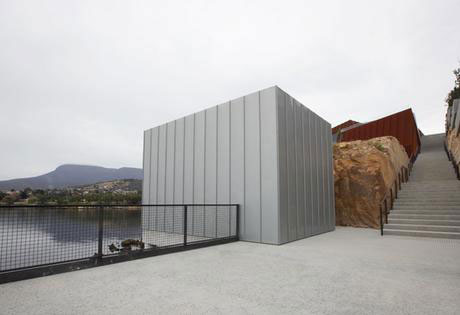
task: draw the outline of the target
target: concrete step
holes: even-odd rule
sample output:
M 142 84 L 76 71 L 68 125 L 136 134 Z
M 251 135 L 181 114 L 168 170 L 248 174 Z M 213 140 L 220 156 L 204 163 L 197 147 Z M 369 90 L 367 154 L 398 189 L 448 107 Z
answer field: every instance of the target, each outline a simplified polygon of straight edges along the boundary
M 422 190 L 422 189 L 410 191 L 403 188 L 397 192 L 402 195 L 416 195 L 420 194 L 437 195 L 457 195 L 460 193 L 460 189 L 450 190 L 449 191 L 443 190 Z
M 428 203 L 424 205 L 416 204 L 408 204 L 394 203 L 393 208 L 396 209 L 426 209 L 430 210 L 431 209 L 435 210 L 439 209 L 440 210 L 455 210 L 460 209 L 459 205 L 451 205 L 432 203 Z
M 428 225 L 424 225 L 404 224 L 386 224 L 383 229 L 396 230 L 411 230 L 428 231 L 449 232 L 460 233 L 460 226 L 448 226 Z
M 436 215 L 420 214 L 399 214 L 391 212 L 390 211 L 389 218 L 394 219 L 409 219 L 416 220 L 414 219 L 431 220 L 453 220 L 460 221 L 460 215 L 440 215 L 434 214 Z
M 410 181 L 406 183 L 402 183 L 401 188 L 404 189 L 412 190 L 417 189 L 423 189 L 428 191 L 433 190 L 433 191 L 440 190 L 445 190 L 447 191 L 456 190 L 460 189 L 460 181 L 456 180 L 452 182 L 454 183 L 448 183 L 444 184 L 436 183 L 418 182 L 412 182 Z
M 395 203 L 408 204 L 429 204 L 426 202 L 432 202 L 437 204 L 456 205 L 460 205 L 460 201 L 456 200 L 452 200 L 451 198 L 442 199 L 440 198 L 436 199 L 430 198 L 410 198 L 412 199 L 406 198 L 401 198 L 398 196 L 399 197 L 394 200 Z
M 389 217 L 388 219 L 388 223 L 391 224 L 408 224 L 425 225 L 429 225 L 448 226 L 460 226 L 460 220 L 439 220 L 419 219 L 403 219 L 397 218 L 397 219 Z
M 460 233 L 448 232 L 437 232 L 429 231 L 407 230 L 400 230 L 384 229 L 383 235 L 388 235 L 410 236 L 419 237 L 426 237 L 439 238 L 456 239 L 460 239 Z
M 415 181 L 410 181 L 413 179 L 410 177 L 408 182 L 401 183 L 403 187 L 425 187 L 429 188 L 436 187 L 445 187 L 447 188 L 460 187 L 460 181 L 455 178 L 446 180 L 437 180 Z
M 405 196 L 410 196 L 414 195 L 416 196 L 420 195 L 439 196 L 456 196 L 460 194 L 460 189 L 458 190 L 447 191 L 443 190 L 436 191 L 434 190 L 430 191 L 418 190 L 410 191 L 406 190 L 403 188 L 403 189 L 398 191 L 398 195 Z
M 436 204 L 420 205 L 415 205 L 395 203 L 393 207 L 394 210 L 460 210 L 460 206 L 458 205 L 440 205 Z
M 421 202 L 425 203 L 430 202 L 428 203 L 435 202 L 445 202 L 456 203 L 460 204 L 460 198 L 455 197 L 455 198 L 448 197 L 444 198 L 439 197 L 439 198 L 432 197 L 426 196 L 425 197 L 421 196 L 417 198 L 415 197 L 400 197 L 399 194 L 395 201 L 402 202 Z
M 409 209 L 395 209 L 391 210 L 391 213 L 396 214 L 423 214 L 421 215 L 430 214 L 449 215 L 460 215 L 460 210 L 427 210 Z

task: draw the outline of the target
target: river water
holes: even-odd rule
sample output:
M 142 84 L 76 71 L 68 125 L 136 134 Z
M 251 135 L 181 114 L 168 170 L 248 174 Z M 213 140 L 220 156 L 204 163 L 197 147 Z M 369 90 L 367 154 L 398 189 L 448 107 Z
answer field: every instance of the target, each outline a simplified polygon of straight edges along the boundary
M 0 271 L 84 258 L 90 257 L 98 252 L 99 220 L 98 208 L 1 208 L 0 213 Z M 119 248 L 121 240 L 130 239 L 142 239 L 141 216 L 141 209 L 128 209 L 120 207 L 115 209 L 104 209 L 103 222 L 103 254 L 110 254 L 109 245 L 113 244 Z

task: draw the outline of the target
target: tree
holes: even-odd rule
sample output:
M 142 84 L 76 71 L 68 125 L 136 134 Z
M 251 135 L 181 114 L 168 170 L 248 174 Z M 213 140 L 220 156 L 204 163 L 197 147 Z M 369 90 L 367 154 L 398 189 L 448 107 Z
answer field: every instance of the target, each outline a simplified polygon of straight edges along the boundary
M 460 98 L 460 66 L 459 68 L 454 70 L 453 72 L 455 76 L 455 85 L 454 87 L 449 93 L 445 100 L 448 106 L 452 106 L 455 99 Z
M 19 195 L 20 199 L 27 199 L 28 197 L 28 193 L 25 191 L 20 191 Z
M 3 198 L 2 202 L 8 204 L 6 205 L 11 205 L 15 203 L 15 202 L 19 200 L 19 194 L 15 193 L 17 194 L 10 194 Z

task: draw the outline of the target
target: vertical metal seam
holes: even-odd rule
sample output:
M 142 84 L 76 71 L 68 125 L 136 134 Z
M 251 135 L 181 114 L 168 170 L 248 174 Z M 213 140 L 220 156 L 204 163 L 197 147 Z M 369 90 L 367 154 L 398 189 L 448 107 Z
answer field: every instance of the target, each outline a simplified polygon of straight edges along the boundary
M 324 232 L 325 218 L 325 198 L 324 175 L 324 147 L 323 134 L 324 130 L 323 126 L 324 124 L 322 120 L 322 119 L 319 120 L 320 124 L 320 144 L 321 164 L 321 185 L 322 205 L 322 210 L 321 219 L 322 217 L 321 226 L 321 232 Z
M 166 181 L 167 183 L 168 157 L 168 126 L 166 123 L 165 127 L 166 131 L 165 132 L 165 158 L 164 185 L 164 198 L 163 200 L 166 204 L 166 194 L 167 188 Z M 166 231 L 166 207 L 164 207 L 163 210 L 163 231 Z
M 152 162 L 151 164 L 152 157 L 151 159 L 152 143 L 151 145 L 152 134 L 151 129 L 149 132 L 148 130 L 149 138 L 149 165 L 148 184 L 148 202 L 150 205 L 151 201 L 150 197 L 151 193 L 151 185 L 150 185 L 152 169 L 151 166 Z M 146 142 L 144 140 L 144 152 L 145 150 L 145 144 Z M 145 164 L 145 156 L 144 154 L 144 159 L 143 164 Z M 145 182 L 145 178 L 143 179 Z M 145 174 L 143 175 L 145 176 Z
M 307 222 L 306 217 L 307 219 L 307 197 L 306 176 L 307 178 L 306 171 L 306 166 L 305 159 L 306 161 L 305 142 L 305 135 L 304 116 L 305 110 L 302 106 L 301 111 L 301 123 L 302 131 L 301 129 L 302 135 L 302 152 L 303 174 L 303 180 L 304 192 L 303 190 L 304 198 L 303 210 L 304 214 L 304 220 L 303 224 L 304 226 L 304 230 L 303 237 L 307 237 Z
M 243 226 L 244 235 L 246 236 L 246 212 L 247 214 L 246 207 L 246 96 L 244 96 L 243 99 L 243 189 L 244 211 L 244 215 L 242 216 Z
M 331 175 L 333 174 L 333 166 L 331 162 L 333 153 L 332 142 L 331 126 L 329 125 L 327 129 L 328 137 L 328 161 L 329 167 L 328 174 L 329 182 L 328 180 L 329 190 L 329 197 L 328 195 L 330 207 L 329 210 L 329 229 L 332 229 L 333 223 L 332 224 L 333 220 L 332 212 L 334 211 L 332 198 L 333 200 L 334 196 L 333 192 L 334 192 L 332 185 L 333 185 L 333 179 Z
M 312 149 L 314 133 L 314 127 L 312 123 L 312 115 L 313 115 L 312 111 L 309 111 L 308 119 L 308 123 L 309 127 L 308 126 L 310 136 L 309 137 L 309 163 L 310 177 L 309 175 L 310 181 L 310 201 L 311 199 L 310 206 L 310 236 L 314 235 L 314 226 L 313 228 L 314 222 L 313 223 L 314 215 L 313 216 L 314 210 L 313 185 L 315 184 L 313 183 L 312 156 Z
M 326 160 L 327 162 L 326 174 L 327 180 L 327 201 L 328 205 L 327 212 L 327 230 L 329 230 L 331 225 L 331 213 L 330 215 L 331 209 L 331 202 L 330 197 L 331 199 L 330 178 L 330 173 L 331 169 L 330 162 L 330 153 L 331 153 L 329 140 L 328 137 L 328 133 L 330 133 L 330 128 L 328 128 L 328 125 L 326 121 L 325 130 L 325 135 L 327 154 Z
M 297 166 L 297 162 L 298 158 L 297 153 L 297 121 L 296 108 L 297 106 L 295 101 L 292 97 L 291 100 L 292 106 L 292 110 L 294 121 L 294 150 L 295 160 L 294 158 L 295 164 L 294 163 L 295 169 L 294 177 L 295 187 L 295 194 L 296 198 L 295 202 L 296 208 L 296 222 L 295 226 L 296 230 L 296 239 L 298 239 L 298 233 L 299 235 L 298 229 L 299 215 L 298 196 L 298 192 L 297 173 L 298 169 Z
M 262 141 L 261 122 L 261 111 L 260 90 L 258 93 L 258 121 L 259 127 L 258 125 L 259 138 L 258 136 L 259 142 L 259 225 L 260 223 L 259 230 L 259 240 L 261 243 L 263 239 L 262 235 L 263 231 L 262 227 L 263 222 L 262 217 L 263 217 L 262 212 L 262 163 L 261 150 L 262 144 L 261 146 Z
M 203 202 L 205 205 L 206 201 L 206 165 L 207 147 L 206 143 L 207 137 L 207 110 L 205 110 L 204 113 L 204 165 L 203 163 L 204 170 L 204 174 L 203 189 L 204 187 L 203 194 Z M 203 207 L 203 236 L 207 235 L 206 234 L 206 207 Z
M 186 120 L 184 116 L 183 121 L 183 145 L 182 168 L 182 196 L 181 200 L 182 204 L 184 204 L 185 196 L 185 148 L 186 136 L 185 138 L 186 132 L 185 133 L 186 127 Z
M 320 215 L 320 192 L 318 188 L 317 190 L 317 199 L 318 203 L 317 208 L 317 214 L 318 224 L 317 228 L 321 229 L 320 228 L 320 222 L 321 224 Z M 318 156 L 318 124 L 318 117 L 315 117 L 316 124 L 315 122 L 316 130 L 316 135 L 315 139 L 316 147 L 315 151 L 317 158 Z M 317 175 L 316 179 L 317 183 L 316 184 L 319 189 L 319 169 L 318 165 L 319 159 L 318 159 L 316 171 Z M 321 231 L 320 229 L 319 232 Z
M 287 182 L 286 180 L 287 188 L 286 204 L 287 222 L 287 239 L 288 243 L 290 240 L 290 226 L 289 219 L 290 215 L 289 214 L 290 209 L 289 206 L 289 195 L 290 197 L 289 188 L 289 160 L 288 139 L 288 126 L 287 109 L 287 105 L 286 100 L 287 94 L 284 93 L 284 101 L 285 123 L 285 139 L 286 161 L 286 174 Z
M 219 143 L 218 139 L 219 135 L 219 106 L 216 106 L 216 167 L 215 174 L 216 182 L 215 180 L 216 186 L 216 192 L 215 198 L 216 202 L 214 203 L 218 204 L 218 184 L 219 186 L 218 179 L 218 171 L 219 151 L 219 147 L 218 143 Z M 217 238 L 217 218 L 218 208 L 216 205 L 215 224 L 215 234 Z
M 231 152 L 232 148 L 232 140 L 231 133 L 232 135 L 232 130 L 231 126 L 232 122 L 231 118 L 232 114 L 232 110 L 231 101 L 228 102 L 229 112 L 229 170 L 229 193 L 228 200 L 229 204 L 231 204 L 232 196 L 231 197 L 232 189 L 231 191 L 232 181 L 232 171 L 231 173 L 232 165 L 232 156 Z M 229 234 L 231 234 L 231 209 L 230 207 L 229 216 Z M 236 219 L 238 219 L 236 215 Z
M 156 187 L 155 189 L 156 201 L 158 204 L 158 193 L 159 173 L 159 147 L 160 131 L 160 127 L 157 127 L 157 150 L 156 169 Z M 159 229 L 158 217 L 158 208 L 156 208 L 155 211 L 155 228 L 158 229 Z
M 196 152 L 195 147 L 196 139 L 196 114 L 193 114 L 193 133 L 192 146 L 193 150 L 192 165 L 192 202 L 195 203 L 195 156 Z M 193 206 L 192 215 L 192 223 L 191 221 L 192 229 L 192 233 L 195 233 L 194 224 L 195 213 L 195 209 Z
M 280 184 L 281 178 L 280 173 L 280 165 L 279 167 L 280 162 L 279 137 L 279 106 L 280 106 L 278 97 L 280 92 L 278 88 L 279 87 L 275 87 L 275 100 L 276 132 L 276 164 L 277 184 L 276 182 L 277 190 L 277 228 L 277 243 L 281 245 L 281 209 Z
M 174 120 L 174 132 L 173 151 L 173 187 L 172 185 L 173 191 L 172 202 L 175 203 L 175 184 L 176 164 L 176 140 L 177 136 L 176 131 L 176 126 L 177 120 Z M 172 230 L 174 233 L 174 227 L 175 209 L 173 206 L 172 215 L 173 215 L 172 222 Z
M 182 192 L 181 203 L 184 204 L 185 196 L 185 145 L 186 139 L 185 135 L 186 125 L 186 120 L 184 116 L 183 121 L 183 128 L 182 157 Z M 187 236 L 187 232 L 186 234 L 188 222 L 188 216 L 184 221 L 184 228 L 183 226 L 185 236 Z M 185 209 L 182 209 L 183 213 L 184 218 L 185 216 Z
M 310 168 L 310 142 L 311 132 L 309 122 L 309 110 L 306 108 L 305 115 L 304 127 L 306 131 L 305 138 L 305 163 L 305 180 L 306 184 L 308 183 L 305 188 L 306 190 L 306 198 L 307 196 L 306 205 L 306 214 L 305 223 L 306 235 L 311 236 L 311 204 L 312 200 L 311 195 L 311 176 L 309 176 Z M 307 166 L 307 161 L 309 162 Z M 307 159 L 308 156 L 308 160 Z

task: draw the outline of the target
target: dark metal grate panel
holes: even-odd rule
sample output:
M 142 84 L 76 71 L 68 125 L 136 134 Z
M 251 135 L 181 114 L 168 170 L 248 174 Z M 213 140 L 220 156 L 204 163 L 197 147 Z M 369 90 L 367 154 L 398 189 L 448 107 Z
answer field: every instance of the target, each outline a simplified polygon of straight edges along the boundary
M 80 260 L 86 260 L 98 265 L 110 258 L 110 262 L 115 262 L 117 256 L 130 257 L 139 257 L 159 254 L 162 250 L 177 247 L 186 247 L 192 244 L 213 242 L 230 239 L 236 240 L 238 236 L 238 205 L 204 205 L 83 205 L 61 206 L 0 206 L 0 277 L 8 272 L 40 267 Z

